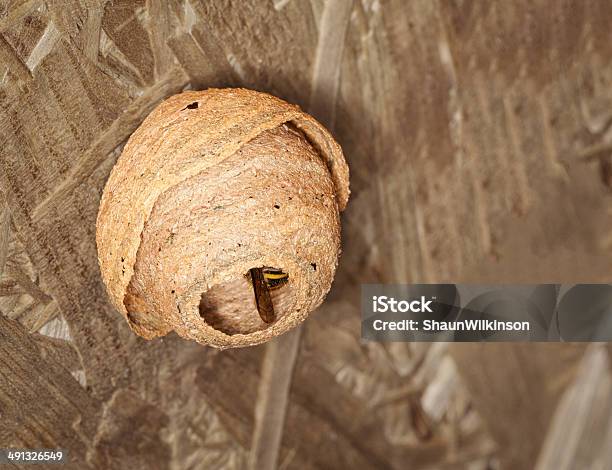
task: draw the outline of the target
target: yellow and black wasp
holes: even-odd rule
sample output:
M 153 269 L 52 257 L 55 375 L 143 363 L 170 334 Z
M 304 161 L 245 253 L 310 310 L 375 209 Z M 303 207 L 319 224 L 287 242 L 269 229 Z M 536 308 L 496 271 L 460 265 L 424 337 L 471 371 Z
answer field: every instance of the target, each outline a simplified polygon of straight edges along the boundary
M 276 320 L 276 316 L 270 294 L 270 291 L 281 287 L 287 282 L 289 278 L 288 274 L 277 268 L 264 267 L 262 268 L 252 268 L 249 272 L 253 286 L 258 313 L 263 321 L 267 323 L 272 323 Z
M 264 278 L 268 287 L 268 289 L 273 290 L 282 287 L 288 280 L 289 276 L 280 269 L 274 268 L 266 268 L 268 267 L 262 269 Z

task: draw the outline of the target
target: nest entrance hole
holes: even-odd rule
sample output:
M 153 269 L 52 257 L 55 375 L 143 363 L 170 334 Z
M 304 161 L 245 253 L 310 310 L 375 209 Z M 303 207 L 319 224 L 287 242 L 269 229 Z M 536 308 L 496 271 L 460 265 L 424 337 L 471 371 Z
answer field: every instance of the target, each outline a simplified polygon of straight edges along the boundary
M 293 299 L 289 273 L 280 268 L 265 267 L 253 269 L 261 269 L 274 310 L 275 318 L 273 322 L 263 322 L 257 307 L 256 297 L 250 270 L 244 275 L 223 283 L 215 285 L 201 295 L 199 310 L 200 316 L 208 325 L 228 335 L 239 334 L 248 334 L 268 328 L 289 312 Z

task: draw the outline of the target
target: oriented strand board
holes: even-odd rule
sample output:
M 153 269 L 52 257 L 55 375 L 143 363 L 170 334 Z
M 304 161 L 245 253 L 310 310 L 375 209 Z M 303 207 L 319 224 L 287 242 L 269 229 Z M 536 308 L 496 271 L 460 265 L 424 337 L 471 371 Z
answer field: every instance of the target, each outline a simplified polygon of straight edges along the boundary
M 513 345 L 473 346 L 360 344 L 359 284 L 366 282 L 467 282 L 608 281 L 612 270 L 610 155 L 612 112 L 612 44 L 609 39 L 612 5 L 604 0 L 495 2 L 370 0 L 120 1 L 27 1 L 0 2 L 0 296 L 2 357 L 12 357 L 0 374 L 0 412 L 11 417 L 0 425 L 0 445 L 62 444 L 71 448 L 78 468 L 244 468 L 250 463 L 275 461 L 260 451 L 268 446 L 281 468 L 321 468 L 337 461 L 362 468 L 485 468 L 499 462 L 508 469 L 533 466 L 565 386 L 571 382 L 582 350 L 572 345 Z M 306 321 L 296 343 L 277 348 L 257 347 L 238 352 L 217 352 L 171 336 L 148 343 L 132 334 L 106 297 L 96 259 L 95 224 L 102 189 L 127 139 L 156 105 L 173 93 L 210 87 L 240 86 L 265 91 L 303 107 L 329 128 L 341 145 L 351 170 L 352 199 L 343 215 L 343 252 L 333 288 L 325 304 Z M 70 338 L 37 349 L 33 333 L 49 321 L 67 323 Z M 279 415 L 285 417 L 281 437 L 263 433 Z M 256 413 L 255 401 L 266 411 L 280 393 L 282 410 Z M 276 375 L 266 368 L 280 357 L 287 361 Z M 21 401 L 32 394 L 31 376 L 42 382 L 31 402 Z

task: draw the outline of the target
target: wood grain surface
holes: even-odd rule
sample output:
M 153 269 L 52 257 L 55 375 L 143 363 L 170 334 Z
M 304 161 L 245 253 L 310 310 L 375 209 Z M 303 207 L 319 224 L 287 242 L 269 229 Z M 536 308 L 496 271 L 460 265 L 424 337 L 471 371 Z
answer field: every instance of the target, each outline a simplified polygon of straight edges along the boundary
M 608 282 L 612 273 L 611 161 L 612 127 L 612 4 L 604 0 L 567 1 L 295 0 L 194 1 L 0 0 L 0 313 L 0 446 L 69 448 L 71 468 L 189 469 L 242 468 L 259 461 L 263 468 L 535 468 L 554 468 L 551 449 L 565 448 L 563 468 L 590 468 L 596 460 L 612 466 L 605 439 L 588 439 L 588 435 L 610 436 L 610 356 L 586 351 L 583 345 L 498 344 L 494 345 L 382 344 L 360 342 L 359 285 L 366 282 Z M 220 352 L 171 336 L 148 342 L 133 335 L 107 299 L 96 258 L 95 223 L 102 188 L 128 137 L 159 102 L 176 92 L 210 87 L 241 86 L 267 92 L 299 105 L 328 127 L 342 146 L 351 170 L 352 199 L 343 215 L 343 252 L 334 285 L 326 302 L 308 319 L 295 343 Z M 572 421 L 571 409 L 579 409 L 587 418 Z M 582 432 L 560 432 L 574 421 Z M 576 389 L 594 398 L 590 408 Z

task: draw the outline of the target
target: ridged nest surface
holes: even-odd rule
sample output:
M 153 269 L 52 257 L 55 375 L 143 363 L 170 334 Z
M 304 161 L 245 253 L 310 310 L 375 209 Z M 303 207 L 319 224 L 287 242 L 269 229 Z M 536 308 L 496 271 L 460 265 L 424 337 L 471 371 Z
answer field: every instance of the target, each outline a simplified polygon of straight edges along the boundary
M 323 300 L 331 286 L 340 253 L 340 213 L 345 207 L 349 196 L 348 168 L 340 148 L 326 128 L 298 108 L 268 94 L 242 89 L 211 89 L 181 93 L 163 101 L 131 136 L 104 189 L 97 221 L 97 246 L 101 272 L 111 300 L 137 334 L 149 339 L 174 331 L 186 338 L 221 348 L 260 344 L 302 322 Z M 268 267 L 286 272 L 286 281 L 270 292 L 276 314 L 275 322 L 265 323 L 258 314 L 249 273 L 251 269 Z

